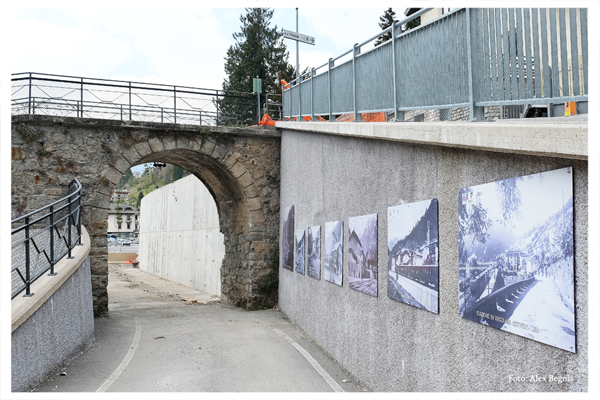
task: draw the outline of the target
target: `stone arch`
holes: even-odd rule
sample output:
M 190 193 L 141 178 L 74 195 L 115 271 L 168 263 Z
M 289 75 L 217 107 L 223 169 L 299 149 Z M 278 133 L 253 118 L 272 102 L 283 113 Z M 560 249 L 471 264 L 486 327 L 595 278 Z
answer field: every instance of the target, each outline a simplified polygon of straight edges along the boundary
M 42 145 L 49 158 L 34 157 L 38 144 L 22 141 L 17 130 L 13 128 L 13 143 L 19 144 L 19 151 L 28 155 L 29 161 L 23 170 L 49 169 L 58 179 L 48 181 L 48 186 L 64 189 L 64 183 L 77 176 L 84 186 L 84 222 L 92 238 L 91 265 L 95 315 L 101 315 L 108 311 L 108 274 L 106 232 L 106 223 L 112 191 L 126 171 L 132 166 L 155 161 L 171 163 L 187 169 L 203 182 L 215 199 L 219 215 L 220 228 L 225 238 L 225 255 L 221 269 L 221 284 L 222 302 L 247 307 L 263 302 L 276 302 L 277 287 L 270 293 L 260 290 L 270 274 L 277 274 L 278 269 L 273 257 L 278 251 L 280 134 L 274 130 L 242 128 L 210 127 L 199 129 L 195 126 L 169 125 L 163 124 L 33 116 L 19 116 L 12 119 L 22 119 L 22 129 L 36 130 L 43 139 Z M 69 162 L 72 167 L 66 169 L 64 161 L 74 149 L 89 156 L 79 155 Z M 13 194 L 13 202 L 16 197 L 25 193 Z

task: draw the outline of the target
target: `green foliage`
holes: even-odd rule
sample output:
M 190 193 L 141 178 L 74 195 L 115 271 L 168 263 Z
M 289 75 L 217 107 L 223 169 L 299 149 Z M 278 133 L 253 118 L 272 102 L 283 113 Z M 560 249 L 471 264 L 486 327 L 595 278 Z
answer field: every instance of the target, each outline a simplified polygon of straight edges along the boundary
M 383 15 L 379 17 L 380 21 L 379 25 L 382 30 L 384 30 L 391 26 L 395 19 L 396 13 L 391 9 L 393 8 L 388 8 Z M 388 33 L 381 35 L 375 42 L 374 46 L 377 46 L 391 39 L 392 37 L 392 32 L 388 32 Z
M 391 8 L 386 9 L 383 15 L 379 17 L 380 21 L 379 25 L 382 30 L 384 30 L 391 26 L 396 19 L 396 14 Z M 421 25 L 419 16 L 405 24 L 401 28 L 402 32 L 405 32 Z M 377 46 L 391 39 L 392 37 L 392 33 L 391 31 L 378 37 L 378 38 L 373 46 Z
M 250 92 L 253 87 L 253 78 L 262 78 L 262 97 L 266 93 L 281 93 L 280 82 L 281 74 L 287 75 L 294 69 L 288 62 L 289 55 L 282 39 L 283 33 L 277 30 L 277 26 L 271 28 L 270 24 L 273 14 L 273 10 L 266 8 L 246 8 L 246 14 L 240 16 L 241 32 L 232 34 L 236 42 L 227 50 L 225 69 L 227 76 L 223 83 L 223 91 Z M 235 119 L 218 121 L 220 124 L 230 122 L 256 122 L 256 97 L 248 98 L 226 97 L 217 102 L 220 114 L 227 117 L 235 116 Z

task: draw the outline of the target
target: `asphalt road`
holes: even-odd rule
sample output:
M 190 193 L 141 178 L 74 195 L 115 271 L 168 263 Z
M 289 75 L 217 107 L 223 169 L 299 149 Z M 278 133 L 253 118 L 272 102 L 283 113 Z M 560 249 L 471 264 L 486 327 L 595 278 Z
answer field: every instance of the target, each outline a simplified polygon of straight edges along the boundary
M 109 275 L 109 316 L 95 320 L 95 343 L 71 363 L 35 389 L 36 392 L 288 392 L 331 392 L 338 391 L 355 392 L 365 390 L 352 381 L 351 376 L 328 356 L 282 313 L 276 309 L 251 312 L 217 303 L 218 298 L 150 275 L 124 264 L 111 264 Z

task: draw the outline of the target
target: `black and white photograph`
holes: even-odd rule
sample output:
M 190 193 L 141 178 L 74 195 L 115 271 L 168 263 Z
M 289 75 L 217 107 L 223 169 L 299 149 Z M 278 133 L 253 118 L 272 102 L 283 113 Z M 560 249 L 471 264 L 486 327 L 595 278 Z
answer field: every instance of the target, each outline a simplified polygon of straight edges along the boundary
M 295 243 L 296 247 L 295 254 L 296 272 L 305 275 L 305 229 L 296 229 L 295 232 Z
M 324 279 L 337 285 L 342 286 L 343 250 L 343 221 L 325 222 L 325 245 L 324 268 Z
M 286 218 L 283 222 L 282 237 L 282 254 L 281 263 L 284 268 L 290 271 L 293 271 L 294 257 L 294 216 L 295 206 L 291 205 L 287 210 L 286 214 L 285 212 Z
M 388 211 L 388 296 L 393 299 L 438 314 L 438 215 L 437 198 L 423 201 L 389 207 Z
M 320 280 L 321 278 L 320 248 L 321 248 L 320 226 L 308 227 L 307 241 L 306 245 L 307 249 L 307 262 L 308 276 Z
M 572 352 L 576 350 L 574 291 L 573 200 L 572 167 L 534 174 L 460 189 L 458 194 L 459 222 L 459 309 L 462 317 L 556 347 Z
M 377 297 L 378 293 L 377 283 L 378 275 L 378 265 L 377 242 L 378 238 L 377 227 L 377 214 L 366 215 L 349 218 L 349 249 L 348 264 L 349 286 L 356 290 L 372 296 Z

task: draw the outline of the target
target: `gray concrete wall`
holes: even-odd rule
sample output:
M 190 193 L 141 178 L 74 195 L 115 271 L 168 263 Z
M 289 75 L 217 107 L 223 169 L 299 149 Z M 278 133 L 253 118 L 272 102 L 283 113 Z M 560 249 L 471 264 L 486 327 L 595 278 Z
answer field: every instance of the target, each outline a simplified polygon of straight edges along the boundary
M 56 372 L 73 359 L 94 342 L 94 324 L 90 264 L 89 255 L 72 275 L 24 322 L 11 335 L 12 353 L 12 392 L 26 391 L 39 384 L 51 374 Z M 32 287 L 35 294 L 36 283 Z
M 319 225 L 323 231 L 326 221 L 344 220 L 344 266 L 342 287 L 280 268 L 279 277 L 279 305 L 282 311 L 360 381 L 373 391 L 447 392 L 452 391 L 586 391 L 588 387 L 588 313 L 587 212 L 588 164 L 581 154 L 560 158 L 523 154 L 477 149 L 466 149 L 464 142 L 455 147 L 445 139 L 460 136 L 460 125 L 434 124 L 416 126 L 423 138 L 410 138 L 411 142 L 351 137 L 351 127 L 330 124 L 331 134 L 293 130 L 300 124 L 318 130 L 311 122 L 294 125 L 282 124 L 281 211 L 295 204 L 295 229 Z M 572 353 L 461 318 L 458 309 L 458 188 L 562 168 L 572 166 L 574 171 L 576 312 L 577 353 Z M 431 198 L 438 198 L 439 230 L 439 315 L 389 299 L 387 295 L 387 207 Z M 378 213 L 378 256 L 379 264 L 378 297 L 371 297 L 348 287 L 348 217 Z M 511 131 L 497 124 L 497 132 L 487 123 L 466 125 L 468 135 L 476 135 L 479 128 L 488 130 L 485 140 L 500 140 Z M 542 376 L 569 376 L 573 381 L 560 383 L 530 382 L 529 377 L 536 374 Z M 394 129 L 394 124 L 381 124 L 386 136 Z M 526 376 L 526 382 L 511 382 L 510 376 Z M 410 134 L 410 126 L 403 123 L 395 125 Z M 533 140 L 531 151 L 535 153 L 536 142 L 543 147 L 544 141 Z M 531 132 L 542 136 L 544 129 L 539 126 Z M 368 124 L 358 123 L 355 129 L 370 129 Z M 436 138 L 441 138 L 438 143 L 422 144 Z M 477 147 L 484 139 L 473 142 Z
M 140 230 L 139 265 L 142 270 L 171 281 L 218 296 L 221 296 L 221 276 L 220 271 L 225 251 L 224 236 L 219 230 L 219 218 L 215 202 L 207 188 L 194 176 L 190 175 L 150 193 L 142 199 Z

